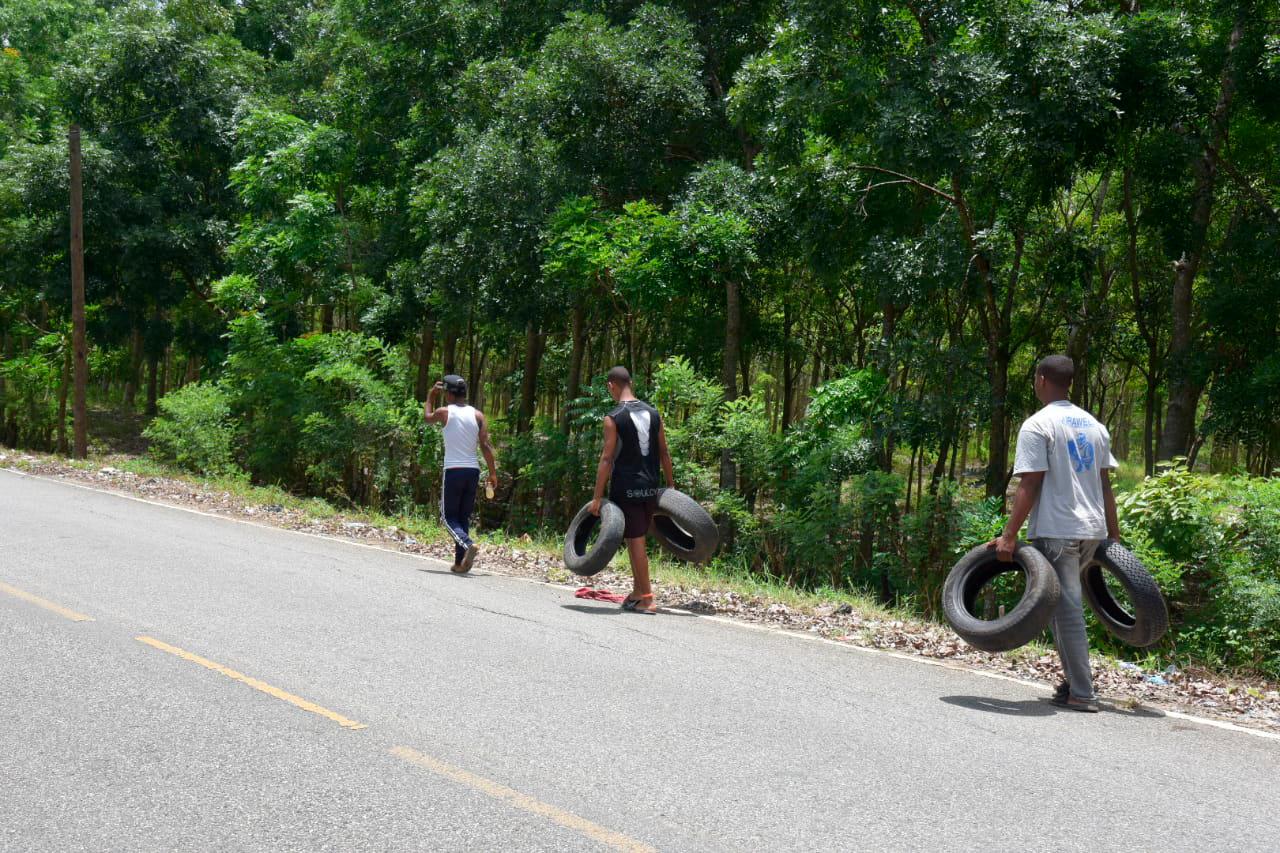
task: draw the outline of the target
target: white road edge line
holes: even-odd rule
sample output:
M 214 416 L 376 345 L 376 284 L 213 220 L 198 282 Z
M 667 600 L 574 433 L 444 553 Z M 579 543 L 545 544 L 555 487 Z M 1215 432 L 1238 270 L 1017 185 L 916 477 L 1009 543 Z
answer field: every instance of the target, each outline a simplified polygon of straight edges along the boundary
M 447 568 L 447 563 L 437 558 L 327 535 L 288 528 L 203 511 L 188 507 L 151 500 L 111 489 L 95 487 L 58 478 L 29 473 L 3 465 L 0 472 L 121 498 L 153 506 L 246 525 L 258 528 L 303 536 L 435 563 Z M 689 615 L 738 628 L 767 633 L 791 639 L 826 644 L 842 649 L 876 655 L 884 655 L 913 663 L 933 666 L 1030 687 L 1042 692 L 1052 692 L 1047 685 L 999 673 L 970 668 L 960 665 L 884 649 L 873 649 L 806 634 L 713 615 L 696 613 L 678 608 L 663 608 L 670 611 Z M 1280 741 L 1280 734 L 1168 709 L 1154 708 L 1165 717 L 1261 738 Z M 472 575 L 501 578 L 563 589 L 572 589 L 566 585 L 498 573 L 473 570 Z

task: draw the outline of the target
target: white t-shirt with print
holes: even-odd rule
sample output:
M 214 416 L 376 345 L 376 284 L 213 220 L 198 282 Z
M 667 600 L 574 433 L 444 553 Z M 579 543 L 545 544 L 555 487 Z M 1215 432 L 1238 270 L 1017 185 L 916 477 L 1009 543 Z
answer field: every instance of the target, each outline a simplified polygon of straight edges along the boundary
M 1029 516 L 1028 538 L 1105 539 L 1107 529 L 1100 469 L 1114 469 L 1118 465 L 1112 454 L 1109 431 L 1088 412 L 1065 400 L 1048 404 L 1022 424 L 1017 440 L 1014 473 L 1046 472 L 1039 497 Z

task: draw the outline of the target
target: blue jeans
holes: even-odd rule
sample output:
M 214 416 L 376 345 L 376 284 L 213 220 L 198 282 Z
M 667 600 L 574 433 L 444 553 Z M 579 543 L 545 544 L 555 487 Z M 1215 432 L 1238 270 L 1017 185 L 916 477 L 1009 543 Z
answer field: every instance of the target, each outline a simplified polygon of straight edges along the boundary
M 1101 540 L 1074 540 L 1038 538 L 1031 542 L 1052 564 L 1058 577 L 1061 593 L 1052 623 L 1052 632 L 1072 697 L 1086 701 L 1094 698 L 1085 619 L 1083 609 L 1081 575 L 1082 569 L 1090 563 Z
M 455 565 L 461 563 L 466 551 L 473 543 L 469 535 L 470 517 L 475 507 L 480 471 L 475 468 L 448 468 L 444 472 L 441 501 L 441 518 L 447 530 L 455 542 Z

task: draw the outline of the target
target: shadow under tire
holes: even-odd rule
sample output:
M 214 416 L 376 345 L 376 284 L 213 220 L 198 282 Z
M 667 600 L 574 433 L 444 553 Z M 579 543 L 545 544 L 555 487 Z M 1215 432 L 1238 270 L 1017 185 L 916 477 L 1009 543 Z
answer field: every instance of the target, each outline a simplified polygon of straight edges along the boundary
M 1027 543 L 1019 541 L 1011 563 L 999 561 L 993 548 L 981 544 L 963 556 L 950 571 L 944 586 L 942 596 L 944 615 L 956 634 L 976 648 L 990 652 L 1001 652 L 1016 649 L 1036 639 L 1049 625 L 1060 596 L 1060 588 L 1054 568 L 1039 551 Z M 1000 618 L 985 621 L 974 613 L 982 588 L 1002 573 L 1021 571 L 1025 577 L 1025 589 L 1017 605 Z
M 712 517 L 698 502 L 688 495 L 673 488 L 659 489 L 651 532 L 663 550 L 676 559 L 694 563 L 704 563 L 710 560 L 719 546 L 719 531 Z
M 599 517 L 590 513 L 590 501 L 582 507 L 572 520 L 565 537 L 563 558 L 566 568 L 574 574 L 581 576 L 593 576 L 606 568 L 623 543 L 625 520 L 622 510 L 614 503 L 605 499 L 602 503 Z M 591 543 L 591 536 L 598 528 L 599 532 L 595 542 Z
M 1099 623 L 1118 640 L 1136 648 L 1145 648 L 1156 644 L 1167 631 L 1169 623 L 1167 604 L 1153 576 L 1132 552 L 1115 540 L 1107 540 L 1099 546 L 1092 562 L 1082 570 L 1081 583 L 1084 597 Z M 1107 585 L 1105 573 L 1111 574 L 1124 589 L 1132 605 L 1132 612 L 1116 599 Z

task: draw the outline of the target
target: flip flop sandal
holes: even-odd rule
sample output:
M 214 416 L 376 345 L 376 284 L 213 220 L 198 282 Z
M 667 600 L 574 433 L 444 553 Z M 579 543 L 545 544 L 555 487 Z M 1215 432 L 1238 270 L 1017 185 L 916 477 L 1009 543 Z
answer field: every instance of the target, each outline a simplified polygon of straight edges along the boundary
M 652 609 L 641 609 L 639 605 L 644 604 L 653 605 L 653 594 L 646 594 L 635 598 L 628 596 L 622 603 L 622 610 L 649 615 L 656 615 L 656 606 Z

